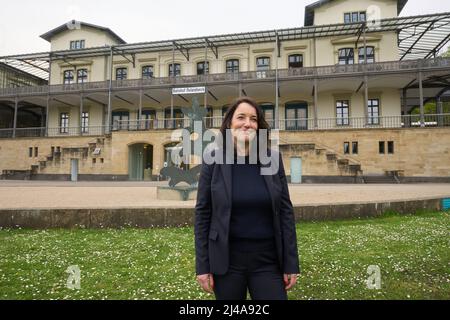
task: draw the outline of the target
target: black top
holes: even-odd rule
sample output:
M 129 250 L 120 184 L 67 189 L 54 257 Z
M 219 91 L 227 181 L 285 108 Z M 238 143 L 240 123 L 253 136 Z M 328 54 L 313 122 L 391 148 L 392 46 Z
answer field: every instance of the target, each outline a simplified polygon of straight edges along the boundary
M 274 238 L 272 207 L 270 195 L 263 177 L 260 173 L 260 166 L 257 164 L 249 164 L 249 158 L 245 157 L 245 164 L 238 164 L 236 163 L 232 165 L 232 206 L 230 226 L 230 238 L 260 239 Z

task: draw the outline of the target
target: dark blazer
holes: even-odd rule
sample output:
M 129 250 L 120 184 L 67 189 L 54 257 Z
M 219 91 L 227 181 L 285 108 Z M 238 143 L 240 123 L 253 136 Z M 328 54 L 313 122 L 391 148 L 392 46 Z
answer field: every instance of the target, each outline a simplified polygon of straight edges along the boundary
M 220 276 L 227 272 L 229 264 L 229 246 L 228 242 L 232 200 L 232 166 L 228 164 L 207 164 L 203 163 L 200 175 L 195 213 L 195 238 L 196 260 L 196 275 L 212 273 Z M 270 149 L 269 151 L 272 161 L 278 157 L 279 161 L 279 169 L 277 173 L 263 176 L 270 194 L 272 201 L 273 222 L 278 259 L 281 271 L 286 274 L 299 274 L 299 264 L 294 215 L 283 164 L 281 154 Z M 221 152 L 217 150 L 212 152 Z

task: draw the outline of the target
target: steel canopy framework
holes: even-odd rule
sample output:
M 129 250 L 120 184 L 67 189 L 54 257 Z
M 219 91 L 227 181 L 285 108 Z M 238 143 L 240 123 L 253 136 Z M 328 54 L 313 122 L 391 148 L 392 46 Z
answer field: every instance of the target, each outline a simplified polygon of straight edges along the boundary
M 283 41 L 308 39 L 339 36 L 351 36 L 358 37 L 354 46 L 363 41 L 362 34 L 385 32 L 398 32 L 399 60 L 407 60 L 426 59 L 437 55 L 450 40 L 450 13 L 435 14 L 385 19 L 374 21 L 343 24 L 335 24 L 253 32 L 240 33 L 160 41 L 116 45 L 75 50 L 71 50 L 15 55 L 0 57 L 1 62 L 41 78 L 48 80 L 50 61 L 61 60 L 67 61 L 87 57 L 117 55 L 125 56 L 130 55 L 134 61 L 134 55 L 138 53 L 168 51 L 179 50 L 189 61 L 189 50 L 203 48 L 210 49 L 217 58 L 219 47 L 237 45 L 244 45 L 268 42 L 278 43 L 278 54 Z
M 0 62 L 6 65 L 26 73 L 43 80 L 49 80 L 49 63 L 47 58 L 38 59 L 40 58 L 31 57 L 30 59 L 1 58 L 0 57 Z

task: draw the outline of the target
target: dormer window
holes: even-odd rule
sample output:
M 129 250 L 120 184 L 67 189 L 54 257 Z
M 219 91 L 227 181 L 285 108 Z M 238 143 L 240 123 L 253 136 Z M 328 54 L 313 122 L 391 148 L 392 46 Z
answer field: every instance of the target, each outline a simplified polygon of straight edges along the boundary
M 345 13 L 344 16 L 344 23 L 349 23 L 362 22 L 366 21 L 366 12 L 364 11 L 360 11 L 362 12 L 353 12 Z
M 73 50 L 84 49 L 85 47 L 85 40 L 78 40 L 74 41 L 71 41 L 70 44 L 70 49 Z

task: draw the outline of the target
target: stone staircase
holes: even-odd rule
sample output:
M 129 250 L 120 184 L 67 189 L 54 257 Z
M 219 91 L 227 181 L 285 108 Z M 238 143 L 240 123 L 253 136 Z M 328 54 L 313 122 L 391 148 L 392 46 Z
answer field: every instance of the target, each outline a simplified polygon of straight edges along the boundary
M 1 175 L 1 179 L 4 180 L 30 180 L 32 175 L 32 170 L 2 170 Z
M 339 176 L 348 178 L 353 177 L 355 182 L 363 184 L 362 177 L 363 172 L 359 161 L 351 157 L 337 152 L 331 148 L 314 142 L 304 142 L 292 141 L 280 139 L 280 150 L 286 158 L 293 156 L 300 156 L 303 161 L 302 163 L 303 175 L 308 176 Z
M 362 178 L 365 184 L 399 184 L 401 183 L 397 173 L 397 171 L 388 171 L 383 175 L 371 175 L 363 176 Z
M 96 138 L 95 141 L 88 142 L 88 146 L 74 146 L 62 147 L 59 149 L 55 149 L 54 152 L 42 157 L 38 161 L 38 163 L 31 166 L 31 176 L 37 174 L 43 174 L 47 173 L 53 168 L 61 165 L 64 160 L 75 158 L 79 159 L 81 161 L 87 161 L 90 155 L 92 155 L 95 149 L 99 147 L 103 149 L 105 142 L 105 138 Z

